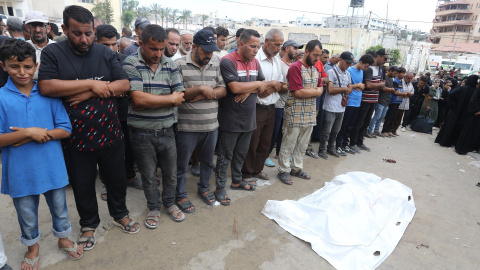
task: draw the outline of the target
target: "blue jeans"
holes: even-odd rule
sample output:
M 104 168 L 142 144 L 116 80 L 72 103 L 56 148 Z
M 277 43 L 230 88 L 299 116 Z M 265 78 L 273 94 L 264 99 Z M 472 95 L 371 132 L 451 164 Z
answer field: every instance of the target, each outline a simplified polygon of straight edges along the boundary
M 378 103 L 376 103 L 375 106 L 374 110 L 375 110 L 374 114 L 370 122 L 368 130 L 368 133 L 372 133 L 372 129 L 374 133 L 379 133 L 380 126 L 382 121 L 386 114 L 388 110 L 388 106 L 384 106 Z
M 130 139 L 134 155 L 141 177 L 145 196 L 147 200 L 147 206 L 150 211 L 161 209 L 162 205 L 156 177 L 157 168 L 161 168 L 162 180 L 162 195 L 163 205 L 167 208 L 175 204 L 175 193 L 177 182 L 177 152 L 174 132 L 172 127 L 159 130 L 147 130 L 130 127 Z
M 30 195 L 25 197 L 13 198 L 14 206 L 17 212 L 18 221 L 21 229 L 21 242 L 28 246 L 32 246 L 40 240 L 41 234 L 38 227 L 38 213 L 39 199 L 40 195 Z M 67 238 L 71 233 L 72 229 L 68 217 L 68 213 L 66 201 L 65 188 L 58 188 L 60 189 L 51 190 L 44 193 L 44 195 L 52 217 L 52 232 L 55 237 L 60 238 Z
M 200 169 L 200 179 L 197 183 L 198 192 L 202 193 L 208 191 L 210 187 L 209 183 L 214 167 L 213 161 L 215 148 L 218 136 L 218 129 L 210 132 L 188 132 L 178 131 L 176 136 L 177 156 L 177 176 L 176 199 L 177 201 L 188 197 L 186 190 L 186 174 L 188 170 L 189 159 L 197 146 L 199 147 Z

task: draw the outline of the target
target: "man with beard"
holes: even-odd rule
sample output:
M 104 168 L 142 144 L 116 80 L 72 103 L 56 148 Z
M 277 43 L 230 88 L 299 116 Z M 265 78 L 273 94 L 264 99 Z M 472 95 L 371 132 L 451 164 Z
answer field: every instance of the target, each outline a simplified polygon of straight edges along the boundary
M 282 137 L 282 133 L 283 119 L 285 103 L 288 97 L 288 88 L 287 81 L 286 77 L 290 66 L 294 61 L 299 49 L 303 48 L 303 45 L 298 43 L 293 40 L 288 40 L 283 44 L 281 52 L 284 52 L 280 64 L 281 71 L 283 79 L 283 83 L 282 88 L 286 88 L 286 91 L 279 91 L 280 97 L 275 104 L 275 120 L 273 132 L 271 141 L 269 154 L 271 153 L 276 143 L 276 151 L 275 158 L 278 159 L 279 154 L 281 146 Z M 275 163 L 268 158 L 265 161 L 265 165 L 269 167 L 274 167 Z
M 187 213 L 193 213 L 195 208 L 189 199 L 186 190 L 186 175 L 190 157 L 197 147 L 199 151 L 200 169 L 200 179 L 197 184 L 198 190 L 197 194 L 207 205 L 211 205 L 216 201 L 213 193 L 209 191 L 209 183 L 214 167 L 213 161 L 215 148 L 218 136 L 218 100 L 226 95 L 226 88 L 220 70 L 220 62 L 212 61 L 213 53 L 218 50 L 213 32 L 204 29 L 197 32 L 193 40 L 192 53 L 185 56 L 175 61 L 181 75 L 185 89 L 185 100 L 190 102 L 183 103 L 178 109 L 178 131 L 176 135 L 177 155 L 177 175 L 176 204 L 183 211 Z
M 153 229 L 158 228 L 160 213 L 162 205 L 173 221 L 180 222 L 186 217 L 175 204 L 175 191 L 177 183 L 177 153 L 174 130 L 174 107 L 181 105 L 184 100 L 184 90 L 179 72 L 175 64 L 171 59 L 164 57 L 166 34 L 165 30 L 157 25 L 149 25 L 144 28 L 137 53 L 133 54 L 124 61 L 123 67 L 130 79 L 130 94 L 132 101 L 130 105 L 127 123 L 130 128 L 130 135 L 133 153 L 142 177 L 142 183 L 149 211 L 145 222 L 146 228 Z M 156 172 L 159 167 L 162 173 L 162 193 L 161 198 L 156 177 Z
M 190 32 L 186 31 L 184 32 L 182 31 L 180 35 L 181 43 L 180 41 L 180 46 L 176 53 L 172 58 L 172 60 L 175 60 L 190 53 L 190 52 L 192 48 L 193 40 L 193 36 Z
M 41 53 L 44 48 L 48 45 L 55 42 L 55 41 L 48 39 L 47 35 L 50 31 L 50 27 L 48 19 L 45 14 L 39 11 L 28 11 L 25 16 L 25 24 L 31 35 L 31 39 L 27 41 L 29 43 L 35 48 L 36 52 L 37 61 L 40 67 L 41 65 Z M 38 68 L 34 75 L 33 80 L 38 80 L 38 73 L 40 68 Z
M 272 27 L 265 35 L 265 43 L 261 48 L 256 56 L 265 77 L 267 84 L 267 88 L 265 92 L 258 95 L 256 103 L 256 128 L 253 132 L 248 151 L 242 169 L 242 176 L 244 180 L 254 183 L 255 181 L 252 177 L 264 180 L 270 180 L 269 175 L 263 172 L 264 164 L 268 157 L 270 148 L 275 121 L 275 105 L 280 97 L 279 91 L 287 92 L 287 87 L 283 85 L 283 78 L 281 70 L 280 59 L 276 56 L 279 52 L 283 44 L 284 38 L 283 33 L 278 29 Z
M 66 7 L 63 12 L 63 22 L 62 29 L 69 39 L 45 47 L 41 55 L 42 63 L 40 67 L 38 88 L 42 95 L 62 98 L 72 124 L 71 136 L 63 141 L 64 155 L 77 209 L 80 216 L 81 235 L 77 243 L 90 251 L 96 244 L 95 232 L 100 223 L 95 187 L 95 182 L 97 175 L 97 165 L 102 173 L 108 193 L 107 203 L 110 215 L 114 220 L 114 225 L 122 227 L 124 232 L 130 234 L 137 233 L 140 228 L 138 223 L 130 219 L 128 210 L 126 206 L 126 192 L 127 184 L 124 160 L 125 148 L 121 126 L 117 114 L 117 105 L 115 97 L 126 93 L 129 89 L 128 77 L 122 69 L 114 53 L 107 47 L 93 42 L 94 37 L 93 16 L 91 12 L 80 6 L 72 5 Z
M 313 127 L 316 125 L 316 98 L 322 95 L 323 91 L 323 87 L 319 71 L 314 67 L 315 63 L 319 60 L 322 54 L 322 46 L 320 41 L 316 40 L 312 40 L 307 43 L 304 57 L 290 66 L 287 76 L 289 91 L 289 95 L 285 106 L 284 127 L 284 131 L 279 159 L 279 172 L 278 177 L 284 184 L 293 185 L 290 175 L 305 179 L 311 179 L 310 175 L 303 171 L 303 157 L 307 148 Z M 291 156 L 293 163 L 289 160 Z
M 173 28 L 168 28 L 165 30 L 167 35 L 165 52 L 164 53 L 165 56 L 173 60 L 175 60 L 173 58 L 176 54 L 179 48 L 180 44 L 180 34 L 178 30 Z
M 227 179 L 227 174 L 228 166 L 231 161 L 232 182 L 230 188 L 236 190 L 244 190 L 251 191 L 255 190 L 255 185 L 242 180 L 242 166 L 249 147 L 252 132 L 256 129 L 255 112 L 257 96 L 265 91 L 267 86 L 263 73 L 258 61 L 255 57 L 260 47 L 260 35 L 256 30 L 246 29 L 239 38 L 238 49 L 222 58 L 220 65 L 222 76 L 227 87 L 227 95 L 219 101 L 219 111 L 218 115 L 219 127 L 219 133 L 216 170 L 216 189 L 214 193 L 217 200 L 223 205 L 230 205 L 230 199 L 227 195 L 225 188 Z

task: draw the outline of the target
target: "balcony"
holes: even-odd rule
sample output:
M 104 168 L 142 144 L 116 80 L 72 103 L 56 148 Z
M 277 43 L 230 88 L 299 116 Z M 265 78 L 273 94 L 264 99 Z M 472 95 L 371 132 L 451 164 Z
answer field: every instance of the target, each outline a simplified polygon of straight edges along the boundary
M 474 23 L 472 21 L 466 20 L 450 20 L 452 21 L 435 22 L 434 20 L 433 27 L 434 28 L 439 27 L 458 26 L 473 26 Z
M 436 16 L 454 15 L 459 14 L 466 15 L 470 15 L 474 13 L 470 10 L 462 9 L 449 9 L 451 10 L 436 11 Z

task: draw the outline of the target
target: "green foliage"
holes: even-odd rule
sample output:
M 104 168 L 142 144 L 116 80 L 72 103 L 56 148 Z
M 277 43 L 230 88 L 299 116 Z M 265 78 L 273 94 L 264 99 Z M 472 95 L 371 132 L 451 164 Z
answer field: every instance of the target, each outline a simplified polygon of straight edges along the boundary
M 153 3 L 152 5 L 151 3 L 149 10 L 150 8 L 150 13 L 155 16 L 155 24 L 158 24 L 158 17 L 161 13 L 162 8 L 161 7 L 158 3 Z
M 136 12 L 136 16 L 139 18 L 147 18 L 147 20 L 151 12 L 149 7 L 143 6 L 141 6 L 137 8 Z
M 209 16 L 204 14 L 202 15 L 201 16 L 202 26 L 205 27 L 205 22 L 208 20 Z
M 135 12 L 139 5 L 139 1 L 137 0 L 122 0 L 122 11 L 124 12 L 128 11 L 132 12 L 132 15 Z
M 181 20 L 183 20 L 185 29 L 187 28 L 188 19 L 189 21 L 192 17 L 192 12 L 190 10 L 184 9 L 185 10 L 181 11 L 181 16 L 178 18 Z
M 111 5 L 110 0 L 105 0 L 102 2 L 98 1 L 92 9 L 92 13 L 106 24 L 110 24 L 114 21 L 113 16 L 114 14 L 113 9 Z
M 389 62 L 389 65 L 397 65 L 400 63 L 401 57 L 400 50 L 396 49 L 391 49 L 390 52 L 390 56 L 392 57 Z M 376 52 L 384 47 L 381 45 L 375 45 L 377 46 L 372 46 L 366 49 L 365 53 L 369 52 L 370 51 Z
M 124 11 L 122 15 L 122 22 L 123 26 L 130 27 L 131 24 L 134 19 L 135 16 L 134 15 L 131 11 Z

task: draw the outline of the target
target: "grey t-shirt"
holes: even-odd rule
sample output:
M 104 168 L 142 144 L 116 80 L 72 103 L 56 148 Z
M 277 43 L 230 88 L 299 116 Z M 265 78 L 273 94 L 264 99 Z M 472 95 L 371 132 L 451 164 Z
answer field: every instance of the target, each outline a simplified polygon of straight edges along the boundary
M 351 82 L 351 78 L 350 74 L 347 70 L 344 72 L 340 70 L 336 64 L 332 69 L 328 70 L 327 73 L 329 81 L 333 83 L 333 87 L 347 87 Z M 328 91 L 325 97 L 324 105 L 323 103 L 323 109 L 330 112 L 344 112 L 346 108 L 341 105 L 342 99 L 342 94 L 331 95 Z M 339 79 L 338 81 L 337 77 L 338 73 Z M 341 85 L 339 85 L 339 80 L 340 80 Z M 337 71 L 336 75 L 335 71 Z
M 382 91 L 379 91 L 378 103 L 383 106 L 388 106 L 390 98 L 390 93 Z M 388 88 L 393 88 L 393 78 L 385 77 L 385 86 Z

